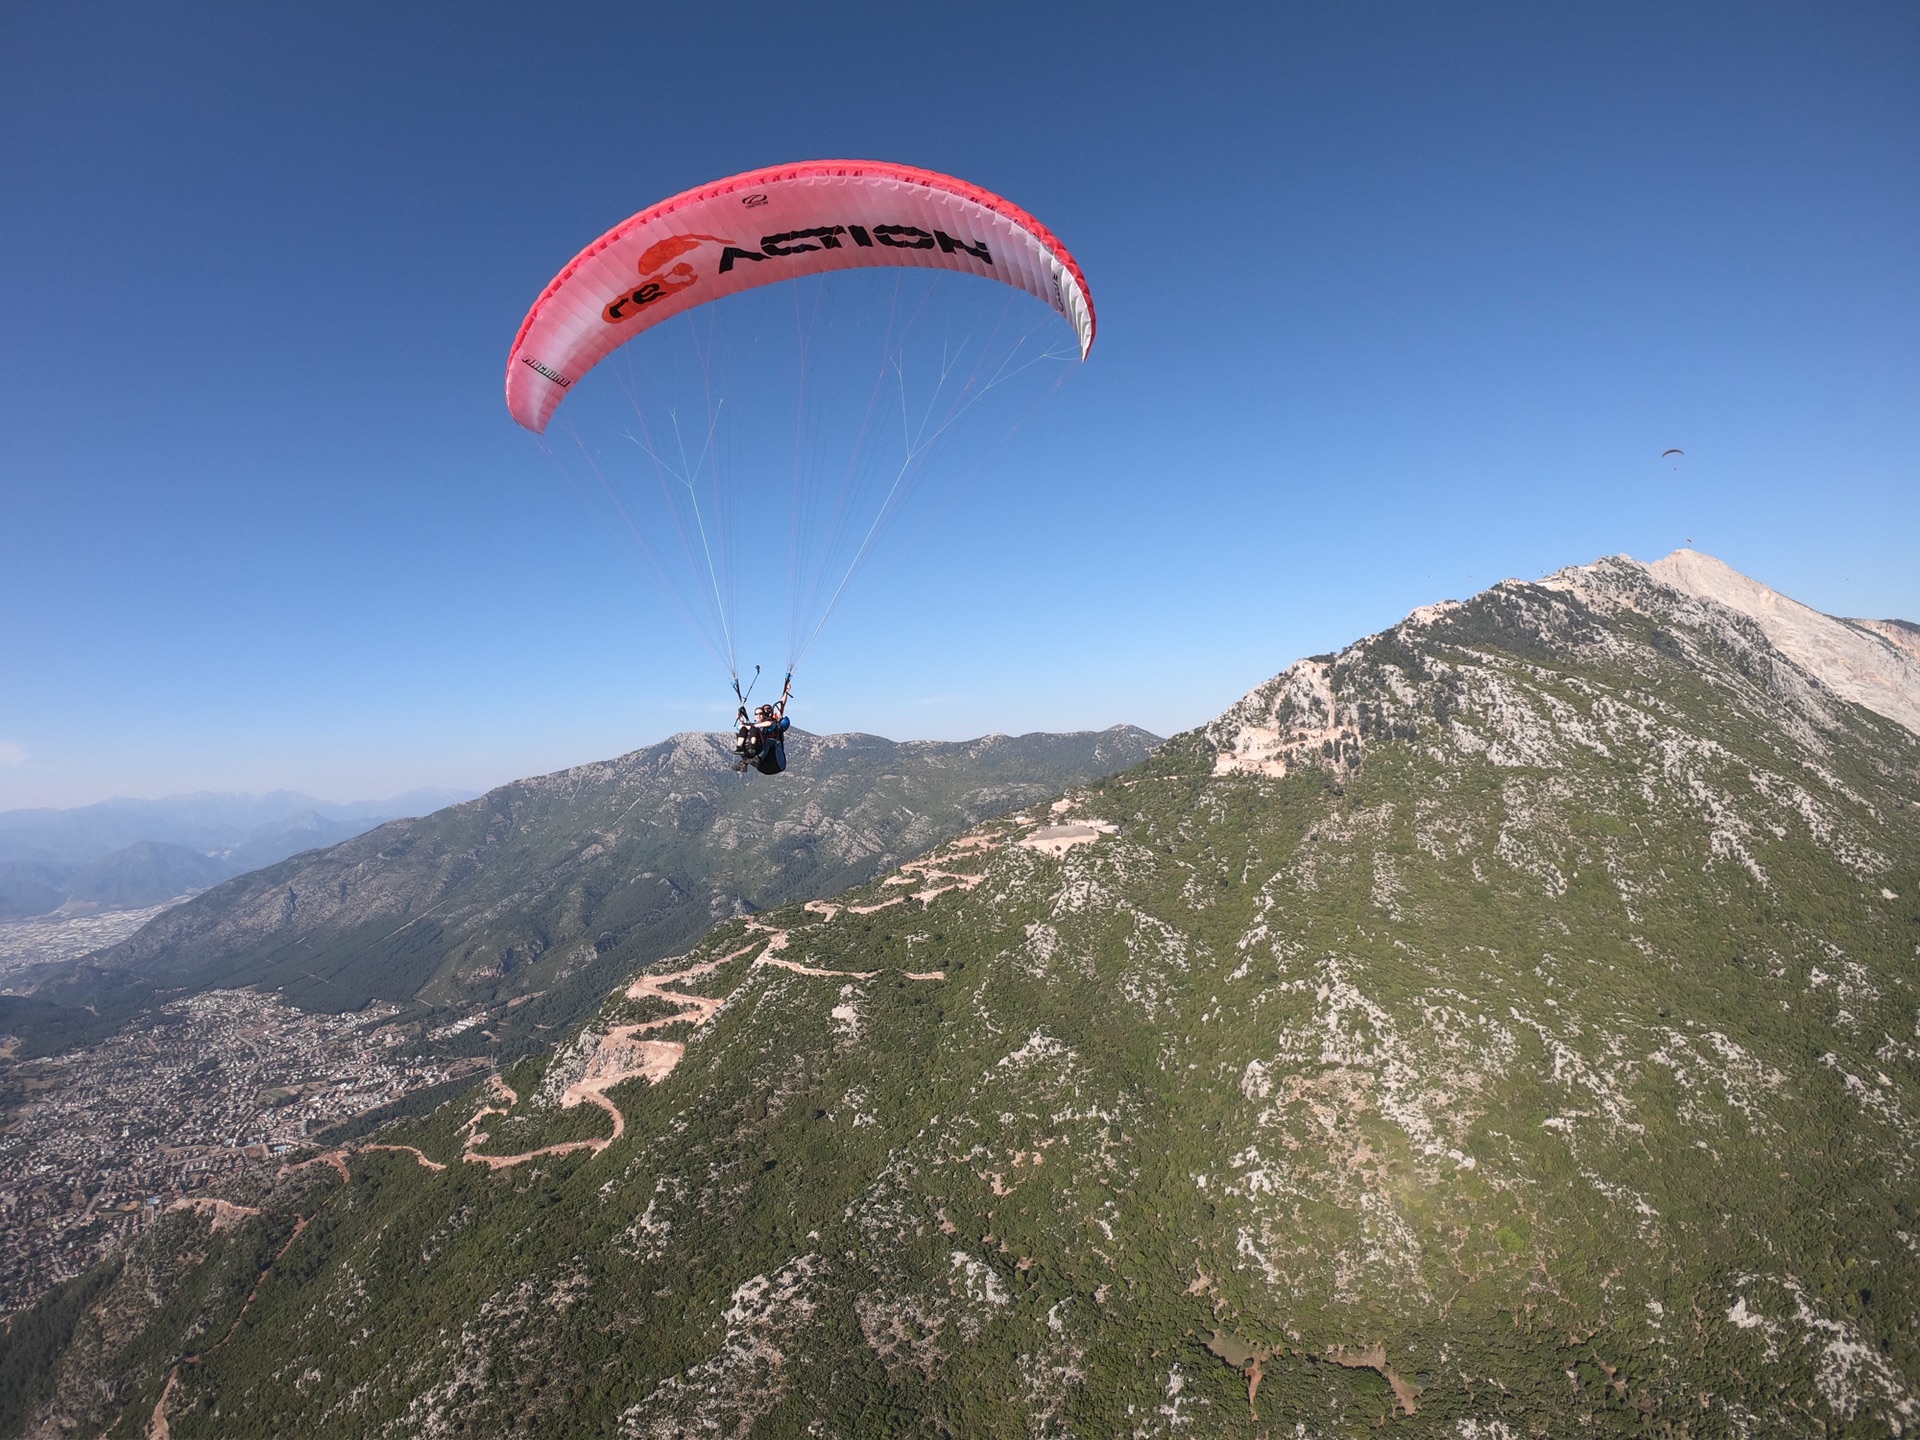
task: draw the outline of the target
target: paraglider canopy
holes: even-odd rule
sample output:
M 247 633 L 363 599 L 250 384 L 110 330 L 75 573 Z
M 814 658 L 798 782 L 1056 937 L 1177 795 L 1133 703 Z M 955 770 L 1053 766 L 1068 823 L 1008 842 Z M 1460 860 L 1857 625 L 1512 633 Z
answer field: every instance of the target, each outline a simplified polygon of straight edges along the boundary
M 739 703 L 741 624 L 758 629 L 776 612 L 774 570 L 785 552 L 788 679 L 911 488 L 936 465 L 978 463 L 1021 422 L 1021 396 L 1037 404 L 1092 347 L 1095 312 L 1079 265 L 1047 227 L 1005 198 L 945 174 L 879 161 L 817 161 L 756 170 L 700 186 L 640 211 L 587 246 L 544 289 L 522 322 L 509 354 L 504 391 L 512 418 L 540 438 L 556 415 L 577 456 L 535 441 L 591 504 L 604 506 L 732 678 Z M 791 475 L 784 506 L 775 480 Z
M 1684 450 L 1677 448 L 1670 448 L 1662 452 L 1661 458 L 1676 455 L 1685 455 Z
M 540 433 L 571 387 L 609 353 L 641 332 L 696 306 L 755 287 L 835 270 L 890 266 L 942 269 L 995 279 L 1040 298 L 1071 323 L 1084 361 L 1096 333 L 1092 303 L 1080 266 L 1044 225 L 1004 198 L 953 177 L 908 166 L 868 161 L 816 161 L 751 171 L 690 190 L 638 213 L 589 245 L 548 284 L 520 326 L 507 365 L 506 400 L 516 422 Z

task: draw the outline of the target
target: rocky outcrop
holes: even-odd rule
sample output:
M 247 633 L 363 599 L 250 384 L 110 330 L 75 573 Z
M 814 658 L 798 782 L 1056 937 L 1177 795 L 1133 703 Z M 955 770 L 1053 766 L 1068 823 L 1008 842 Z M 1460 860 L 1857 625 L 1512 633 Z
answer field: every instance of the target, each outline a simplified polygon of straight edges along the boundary
M 1845 620 L 1822 614 L 1745 576 L 1711 556 L 1683 548 L 1644 567 L 1657 581 L 1685 594 L 1721 605 L 1754 621 L 1777 650 L 1842 698 L 1867 707 L 1920 734 L 1920 633 L 1906 622 Z
M 1771 670 L 1783 659 L 1791 667 L 1777 675 L 1784 694 L 1813 687 L 1839 700 L 1859 704 L 1920 734 L 1920 628 L 1903 621 L 1856 621 L 1826 616 L 1739 573 L 1710 556 L 1684 549 L 1649 565 L 1620 555 L 1556 572 L 1533 585 L 1508 580 L 1478 598 L 1483 625 L 1532 587 L 1566 596 L 1601 615 L 1627 610 L 1660 624 L 1679 622 Z M 1248 694 L 1204 731 L 1215 752 L 1215 773 L 1281 776 L 1303 764 L 1338 769 L 1356 763 L 1371 730 L 1381 727 L 1388 712 L 1400 714 L 1404 732 L 1410 677 L 1381 672 L 1385 693 L 1370 698 L 1374 719 L 1336 696 L 1333 678 L 1338 660 L 1387 646 L 1418 646 L 1422 632 L 1443 636 L 1460 621 L 1462 602 L 1447 601 L 1419 608 L 1399 625 L 1333 656 L 1302 660 Z M 1571 614 L 1550 642 L 1575 643 L 1584 624 Z M 1802 714 L 1828 716 L 1830 705 L 1803 693 Z M 1448 702 L 1445 686 L 1431 701 L 1433 718 L 1445 720 Z

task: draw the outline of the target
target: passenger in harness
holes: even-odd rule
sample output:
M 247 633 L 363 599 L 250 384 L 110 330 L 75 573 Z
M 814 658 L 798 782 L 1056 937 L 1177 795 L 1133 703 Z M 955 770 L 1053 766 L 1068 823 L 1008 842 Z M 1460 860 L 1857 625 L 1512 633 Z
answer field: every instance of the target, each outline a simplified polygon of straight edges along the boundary
M 781 774 L 786 768 L 783 733 L 792 725 L 783 712 L 790 697 L 790 680 L 778 705 L 761 704 L 751 719 L 744 703 L 738 709 L 736 753 L 741 757 L 733 768 L 742 774 L 751 766 L 768 775 Z

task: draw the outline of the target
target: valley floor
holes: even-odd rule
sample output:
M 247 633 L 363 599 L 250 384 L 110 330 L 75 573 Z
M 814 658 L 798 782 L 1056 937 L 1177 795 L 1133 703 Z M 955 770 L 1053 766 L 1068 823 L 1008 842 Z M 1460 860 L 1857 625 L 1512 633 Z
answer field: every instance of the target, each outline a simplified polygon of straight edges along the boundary
M 0 1314 L 25 1307 L 58 1282 L 81 1274 L 174 1207 L 208 1204 L 211 1189 L 308 1142 L 309 1134 L 460 1074 L 461 1062 L 419 1060 L 389 1043 L 401 1037 L 380 1023 L 390 1011 L 340 1016 L 304 1013 L 271 996 L 248 991 L 213 991 L 178 1001 L 104 1042 L 38 1061 L 0 1062 L 0 1079 L 12 1093 L 13 1113 L 0 1138 Z

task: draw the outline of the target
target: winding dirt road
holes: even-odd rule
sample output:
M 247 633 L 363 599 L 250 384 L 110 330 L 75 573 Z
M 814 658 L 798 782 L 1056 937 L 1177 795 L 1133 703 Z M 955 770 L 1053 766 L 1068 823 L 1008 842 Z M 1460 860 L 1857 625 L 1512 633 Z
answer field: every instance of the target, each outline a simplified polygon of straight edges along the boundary
M 643 1038 L 648 1032 L 687 1022 L 696 1028 L 709 1024 L 725 1005 L 725 998 L 695 994 L 680 988 L 759 948 L 753 964 L 813 977 L 870 981 L 883 972 L 827 969 L 780 958 L 794 933 L 749 919 L 749 943 L 714 959 L 673 972 L 642 974 L 623 991 L 627 999 L 661 1001 L 673 1008 L 673 1013 L 611 1029 L 597 1044 L 581 1076 L 561 1093 L 562 1109 L 589 1103 L 607 1112 L 612 1124 L 611 1136 L 563 1142 L 505 1156 L 480 1153 L 491 1136 L 480 1127 L 488 1117 L 508 1114 L 521 1098 L 498 1074 L 491 1076 L 489 1098 L 505 1105 L 482 1104 L 466 1122 L 461 1160 L 497 1170 L 511 1168 L 545 1156 L 587 1151 L 598 1154 L 623 1137 L 627 1121 L 606 1092 L 626 1081 L 641 1077 L 656 1085 L 669 1077 L 685 1054 L 684 1042 Z M 949 890 L 975 888 L 987 877 L 944 869 L 943 865 L 998 848 L 1001 838 L 976 834 L 963 836 L 920 860 L 906 862 L 882 884 L 920 888 L 864 907 L 813 899 L 802 907 L 831 925 L 841 914 L 867 915 L 911 899 L 926 904 Z M 347 1158 L 354 1150 L 329 1151 L 288 1169 L 326 1163 L 348 1180 Z M 411 1146 L 368 1144 L 356 1151 L 385 1150 L 410 1152 L 423 1167 L 436 1171 L 446 1168 Z M 945 970 L 903 971 L 905 978 L 918 982 L 944 981 Z
M 871 981 L 883 972 L 826 969 L 780 958 L 793 933 L 748 920 L 749 942 L 726 955 L 675 972 L 639 975 L 623 992 L 629 1000 L 659 1000 L 673 1007 L 674 1013 L 611 1029 L 599 1042 L 580 1077 L 562 1092 L 563 1109 L 590 1103 L 608 1112 L 614 1130 L 610 1137 L 563 1142 L 507 1156 L 478 1153 L 490 1137 L 480 1127 L 488 1117 L 508 1115 L 521 1098 L 499 1073 L 490 1076 L 487 1100 L 463 1125 L 462 1161 L 501 1171 L 547 1155 L 603 1151 L 625 1134 L 626 1118 L 605 1092 L 633 1077 L 664 1082 L 685 1055 L 685 1043 L 642 1038 L 647 1032 L 682 1023 L 704 1027 L 724 1008 L 727 1000 L 673 988 L 710 975 L 721 966 L 759 949 L 753 964 L 813 977 Z M 976 888 L 987 876 L 943 870 L 940 865 L 999 848 L 1002 838 L 972 833 L 919 860 L 904 863 L 883 885 L 920 888 L 865 906 L 813 900 L 803 908 L 831 925 L 841 913 L 866 916 L 913 899 L 925 904 L 950 890 Z M 233 1336 L 271 1271 L 306 1229 L 311 1217 L 301 1217 L 286 1242 L 261 1273 L 227 1332 L 205 1353 L 185 1356 L 173 1367 L 150 1418 L 146 1440 L 169 1440 L 168 1411 L 183 1366 L 193 1366 Z M 356 1154 L 381 1151 L 408 1154 L 424 1169 L 437 1173 L 449 1168 L 412 1145 L 368 1143 L 330 1150 L 280 1169 L 281 1176 L 324 1164 L 350 1183 L 349 1159 Z M 196 1199 L 179 1204 L 209 1216 L 214 1229 L 232 1228 L 261 1211 L 219 1200 Z M 906 979 L 921 982 L 944 981 L 945 970 L 901 971 Z M 1365 1365 L 1368 1356 L 1336 1362 Z

